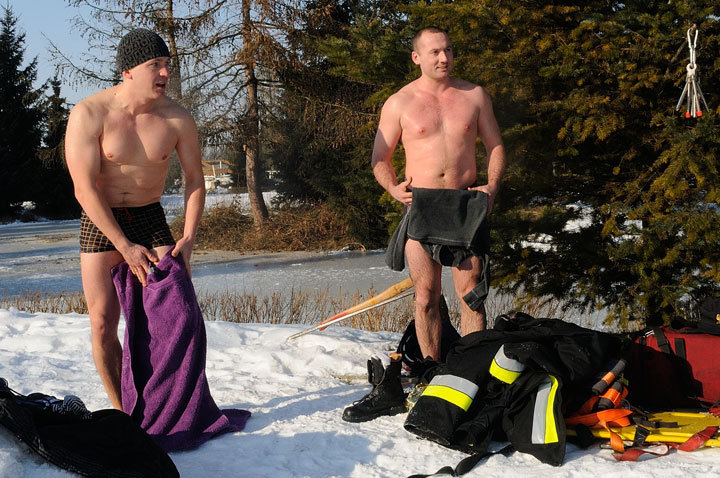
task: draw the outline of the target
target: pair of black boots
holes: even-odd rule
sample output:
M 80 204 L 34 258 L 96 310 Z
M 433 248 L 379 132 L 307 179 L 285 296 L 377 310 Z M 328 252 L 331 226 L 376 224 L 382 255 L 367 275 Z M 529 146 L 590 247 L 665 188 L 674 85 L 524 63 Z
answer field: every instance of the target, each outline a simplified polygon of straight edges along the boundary
M 379 358 L 373 357 L 368 362 L 368 381 L 373 385 L 373 389 L 368 394 L 345 409 L 342 416 L 343 420 L 350 422 L 362 422 L 372 420 L 380 416 L 387 416 L 405 412 L 407 395 L 403 389 L 401 381 L 401 368 L 402 362 L 401 358 L 391 359 L 391 363 L 385 368 Z

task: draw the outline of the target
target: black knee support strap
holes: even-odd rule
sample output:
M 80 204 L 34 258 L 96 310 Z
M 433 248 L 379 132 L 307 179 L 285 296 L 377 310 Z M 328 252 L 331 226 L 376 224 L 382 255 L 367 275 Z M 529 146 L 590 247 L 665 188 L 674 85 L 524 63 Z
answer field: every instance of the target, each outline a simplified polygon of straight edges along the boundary
M 490 263 L 488 254 L 484 254 L 483 259 L 483 268 L 482 279 L 472 290 L 462 297 L 462 298 L 471 310 L 476 311 L 481 310 L 489 292 L 490 273 L 489 269 L 490 267 Z

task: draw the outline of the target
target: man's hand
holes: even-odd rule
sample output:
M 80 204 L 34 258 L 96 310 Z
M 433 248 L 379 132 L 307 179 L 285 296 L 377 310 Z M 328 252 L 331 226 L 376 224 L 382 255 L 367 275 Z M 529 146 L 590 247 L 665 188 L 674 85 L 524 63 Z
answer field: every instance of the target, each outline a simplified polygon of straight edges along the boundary
M 492 213 L 495 198 L 497 194 L 498 190 L 498 186 L 492 186 L 489 184 L 485 184 L 487 185 L 483 185 L 475 187 L 469 187 L 468 190 L 475 191 L 480 191 L 485 192 L 488 196 L 488 214 Z
M 183 236 L 176 244 L 174 248 L 171 253 L 172 257 L 176 257 L 180 254 L 182 254 L 183 261 L 185 262 L 186 269 L 190 278 L 191 276 L 190 259 L 194 243 L 193 241 Z
M 388 191 L 392 197 L 407 206 L 410 206 L 412 201 L 412 190 L 410 186 L 413 178 L 408 178 L 406 181 L 402 182 L 395 186 L 391 187 Z
M 128 264 L 132 273 L 136 276 L 143 286 L 147 286 L 147 274 L 151 263 L 156 264 L 159 262 L 159 258 L 155 252 L 135 243 L 131 243 L 126 248 L 120 251 L 123 257 Z

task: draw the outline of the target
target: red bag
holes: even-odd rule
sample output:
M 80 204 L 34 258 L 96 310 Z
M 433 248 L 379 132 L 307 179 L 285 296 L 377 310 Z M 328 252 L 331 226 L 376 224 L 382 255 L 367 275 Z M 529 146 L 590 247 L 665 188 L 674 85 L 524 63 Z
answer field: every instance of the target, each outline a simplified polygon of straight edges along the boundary
M 629 394 L 628 399 L 633 405 L 664 409 L 711 406 L 720 400 L 720 336 L 703 333 L 693 328 L 686 327 L 679 329 L 664 326 L 648 330 L 632 343 L 627 356 L 628 364 L 625 371 L 625 376 L 628 381 Z

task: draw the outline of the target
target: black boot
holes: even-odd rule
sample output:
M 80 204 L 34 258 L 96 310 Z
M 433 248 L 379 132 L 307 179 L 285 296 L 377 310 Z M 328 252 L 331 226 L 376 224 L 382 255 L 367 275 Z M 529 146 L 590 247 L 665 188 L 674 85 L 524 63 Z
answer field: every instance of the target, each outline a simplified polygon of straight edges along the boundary
M 401 367 L 401 360 L 392 360 L 389 366 L 385 368 L 381 378 L 374 386 L 371 392 L 358 401 L 344 410 L 342 418 L 346 421 L 351 422 L 362 422 L 371 420 L 384 415 L 394 415 L 406 411 L 406 395 L 403 390 L 400 379 Z M 376 378 L 371 376 L 371 381 L 375 382 Z

